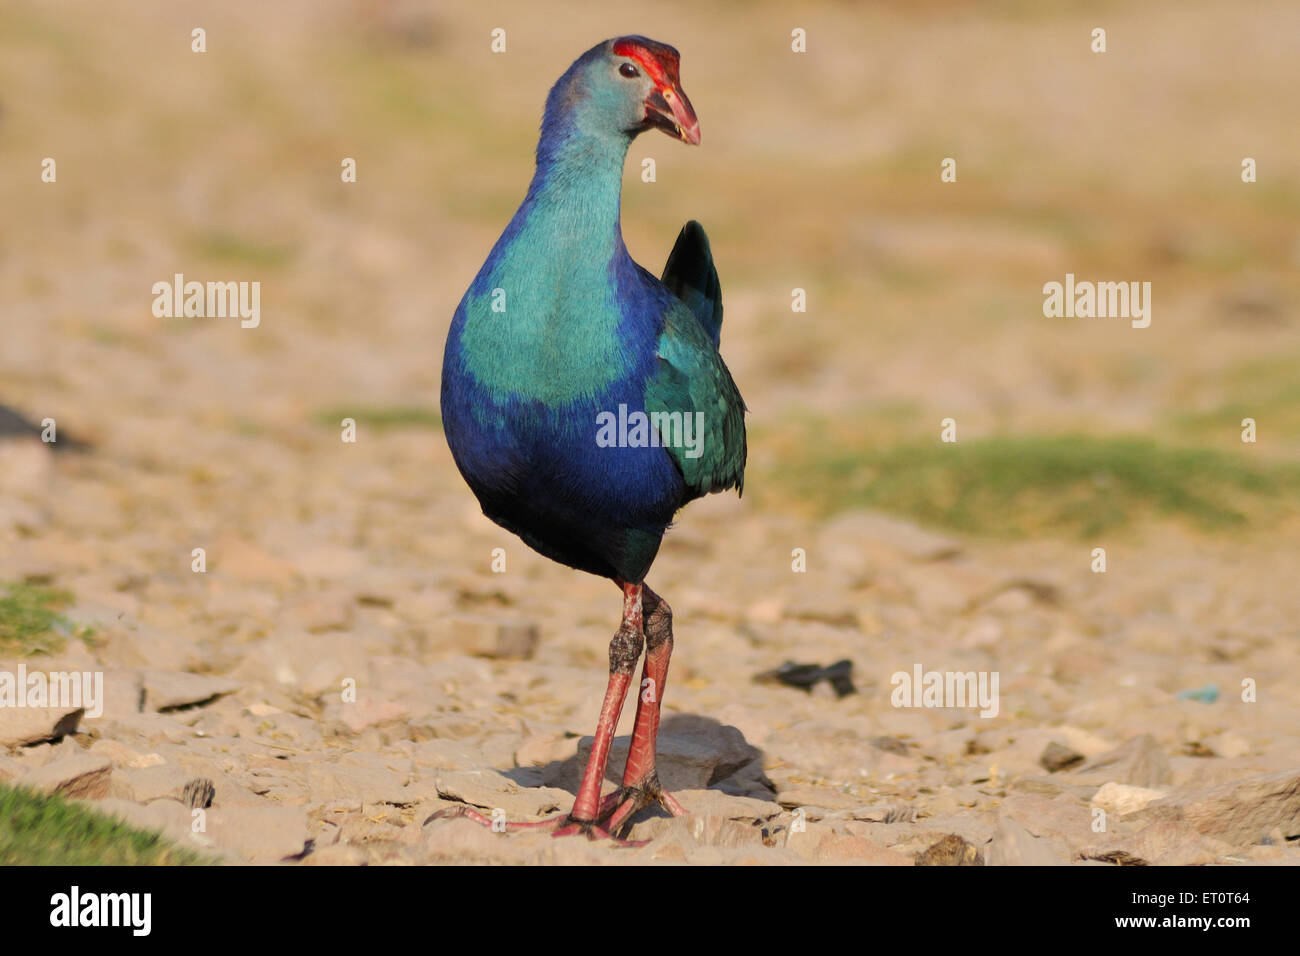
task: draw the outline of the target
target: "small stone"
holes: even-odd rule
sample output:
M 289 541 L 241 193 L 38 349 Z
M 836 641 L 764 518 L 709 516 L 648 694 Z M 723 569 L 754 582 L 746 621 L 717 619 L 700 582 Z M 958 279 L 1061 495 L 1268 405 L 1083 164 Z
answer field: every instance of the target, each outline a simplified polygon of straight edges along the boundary
M 299 808 L 268 805 L 264 806 L 227 806 L 209 809 L 206 814 L 207 834 L 218 847 L 234 851 L 251 862 L 270 863 L 297 856 L 303 852 L 308 835 L 308 819 L 305 811 Z
M 352 626 L 355 612 L 355 604 L 347 595 L 335 593 L 313 593 L 300 598 L 285 608 L 283 617 L 290 624 L 312 633 L 318 633 L 323 631 L 346 630 Z
M 1001 816 L 986 856 L 988 866 L 1048 866 L 1063 865 L 1068 861 L 1057 851 L 1049 840 L 1036 838 L 1026 829 L 1010 817 Z
M 84 714 L 84 708 L 56 708 L 0 707 L 0 746 L 9 747 L 29 746 L 40 742 L 60 739 L 69 734 L 74 733 Z
M 536 624 L 528 623 L 504 623 L 497 628 L 495 643 L 490 654 L 485 655 L 497 659 L 520 660 L 529 660 L 534 656 L 540 640 L 539 630 Z
M 1094 782 L 1099 785 L 1109 782 L 1114 782 L 1142 788 L 1154 788 L 1170 784 L 1172 780 L 1172 770 L 1167 756 L 1150 733 L 1133 738 L 1119 747 L 1086 761 L 1073 772 L 1073 779 L 1082 782 Z
M 157 799 L 167 798 L 181 802 L 189 776 L 183 769 L 174 764 L 163 763 L 159 765 L 123 771 L 130 790 L 131 798 L 141 803 L 147 803 Z
M 1165 796 L 1164 791 L 1109 782 L 1099 788 L 1092 798 L 1091 805 L 1122 816 L 1142 809 L 1151 803 Z
M 1086 759 L 1083 755 L 1055 741 L 1050 741 L 1044 749 L 1039 759 L 1039 764 L 1052 773 L 1067 769 L 1080 763 Z
M 105 756 L 84 753 L 57 759 L 28 773 L 20 781 L 23 785 L 42 792 L 57 793 L 70 797 L 80 797 L 95 799 L 108 795 L 112 762 Z
M 671 791 L 686 789 L 704 789 L 721 782 L 760 758 L 761 752 L 749 745 L 738 729 L 695 715 L 678 714 L 668 718 L 661 724 L 657 753 L 658 774 L 663 786 Z M 576 789 L 594 738 L 584 736 L 580 741 L 575 761 L 546 769 L 547 785 Z M 626 759 L 631 738 L 618 736 L 614 741 L 608 761 L 607 778 L 618 780 Z
M 1251 744 L 1237 733 L 1227 731 L 1207 738 L 1202 742 L 1210 749 L 1214 755 L 1231 759 L 1244 756 L 1250 753 L 1252 749 Z
M 880 736 L 874 738 L 870 741 L 871 745 L 877 749 L 902 756 L 907 756 L 908 752 L 906 743 L 893 736 Z
M 145 710 L 161 712 L 177 708 L 206 703 L 237 690 L 240 686 L 236 681 L 185 672 L 162 671 L 150 669 L 143 672 Z
M 94 742 L 89 749 L 90 753 L 104 756 L 110 759 L 115 766 L 122 767 L 130 766 L 132 761 L 137 759 L 141 756 L 139 752 L 115 740 L 102 739 Z
M 1201 834 L 1213 837 L 1235 846 L 1243 846 L 1259 842 L 1276 830 L 1287 840 L 1300 836 L 1300 775 L 1293 770 L 1251 777 L 1226 785 L 1172 795 L 1149 806 L 1144 812 L 1155 818 L 1184 819 Z

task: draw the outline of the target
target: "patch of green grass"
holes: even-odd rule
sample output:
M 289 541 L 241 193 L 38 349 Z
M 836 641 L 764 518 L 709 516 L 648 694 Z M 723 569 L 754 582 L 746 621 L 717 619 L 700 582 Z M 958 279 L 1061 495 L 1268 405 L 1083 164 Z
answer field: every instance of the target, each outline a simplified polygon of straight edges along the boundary
M 209 261 L 272 267 L 282 266 L 292 258 L 292 249 L 287 246 L 256 242 L 236 234 L 222 231 L 209 231 L 197 236 L 192 242 L 193 249 L 200 256 Z
M 1283 351 L 1237 364 L 1219 375 L 1218 380 L 1207 384 L 1198 380 L 1187 383 L 1181 405 L 1195 410 L 1175 411 L 1165 416 L 1166 425 L 1181 437 L 1227 449 L 1241 447 L 1242 420 L 1249 418 L 1256 422 L 1258 453 L 1266 457 L 1294 454 L 1300 447 L 1300 387 L 1295 380 L 1295 370 L 1300 361 L 1300 353 Z M 1197 407 L 1195 400 L 1199 389 L 1221 397 L 1217 405 Z
M 1254 518 L 1264 519 L 1296 500 L 1300 487 L 1300 466 L 1261 465 L 1243 456 L 1201 448 L 1163 445 L 1145 438 L 1077 435 L 1000 437 L 947 444 L 932 442 L 883 443 L 856 447 L 826 444 L 823 437 L 770 467 L 767 480 L 784 483 L 784 493 L 814 503 L 823 514 L 860 507 L 898 512 L 924 523 L 971 533 L 1015 537 L 1053 532 L 1091 536 L 1155 516 L 1182 518 L 1209 531 L 1241 526 Z
M 1257 430 L 1261 430 L 1271 438 L 1278 438 L 1294 441 L 1300 438 L 1300 385 L 1291 385 L 1269 394 L 1263 394 L 1256 398 L 1234 400 L 1211 410 L 1181 414 L 1173 419 L 1175 426 L 1185 431 L 1202 436 L 1213 433 L 1221 434 L 1234 441 L 1239 441 L 1243 420 L 1249 418 L 1256 420 Z
M 318 424 L 338 428 L 346 417 L 355 420 L 359 428 L 372 428 L 380 431 L 398 428 L 428 428 L 439 429 L 443 426 L 440 414 L 432 409 L 423 406 L 349 407 L 340 406 L 319 412 L 315 417 Z
M 160 834 L 148 832 L 72 803 L 58 795 L 48 795 L 0 784 L 0 866 L 203 865 L 210 862 L 198 853 L 172 845 Z
M 29 584 L 0 582 L 0 654 L 16 653 L 26 656 L 57 651 L 63 647 L 69 623 L 58 611 L 71 602 L 72 596 L 67 592 Z

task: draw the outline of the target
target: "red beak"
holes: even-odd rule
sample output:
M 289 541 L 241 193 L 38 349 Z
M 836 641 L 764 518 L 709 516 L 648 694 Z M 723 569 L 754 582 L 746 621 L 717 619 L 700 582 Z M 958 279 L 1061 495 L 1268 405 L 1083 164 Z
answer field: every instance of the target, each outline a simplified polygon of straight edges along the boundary
M 699 122 L 694 110 L 688 98 L 678 85 L 672 85 L 652 93 L 647 101 L 647 122 L 651 125 L 657 127 L 691 145 L 699 145 L 701 141 Z

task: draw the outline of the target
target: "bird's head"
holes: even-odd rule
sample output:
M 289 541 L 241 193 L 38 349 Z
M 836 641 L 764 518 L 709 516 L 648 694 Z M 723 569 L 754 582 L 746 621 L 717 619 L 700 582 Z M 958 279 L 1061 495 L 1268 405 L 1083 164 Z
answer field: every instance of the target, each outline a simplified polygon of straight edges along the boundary
M 631 136 L 656 127 L 692 146 L 700 143 L 699 123 L 691 103 L 682 89 L 679 74 L 679 53 L 675 48 L 640 36 L 631 35 L 610 39 L 590 50 L 574 64 L 552 93 L 561 100 L 555 106 L 576 111 L 581 124 L 599 124 Z

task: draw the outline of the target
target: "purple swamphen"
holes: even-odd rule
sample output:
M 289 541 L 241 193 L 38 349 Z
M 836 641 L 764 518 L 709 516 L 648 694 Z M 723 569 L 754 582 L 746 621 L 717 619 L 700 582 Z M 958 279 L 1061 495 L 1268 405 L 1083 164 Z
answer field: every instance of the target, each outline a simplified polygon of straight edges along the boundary
M 570 66 L 548 94 L 536 154 L 536 171 L 525 197 L 456 310 L 445 348 L 441 400 L 445 432 L 457 466 L 488 517 L 557 563 L 612 579 L 623 589 L 623 621 L 610 646 L 610 676 L 592 747 L 572 811 L 554 822 L 556 834 L 619 835 L 637 810 L 656 801 L 674 815 L 685 811 L 658 781 L 654 760 L 660 708 L 673 640 L 670 606 L 643 583 L 668 527 L 683 504 L 709 493 L 742 487 L 746 448 L 744 403 L 718 351 L 722 311 L 719 282 L 707 238 L 697 222 L 686 223 L 658 280 L 632 260 L 622 240 L 619 197 L 625 156 L 634 137 L 655 127 L 693 146 L 700 142 L 698 119 L 680 84 L 678 51 L 641 36 L 624 36 L 597 44 Z M 621 787 L 602 800 L 601 787 L 615 730 L 643 645 L 646 651 L 632 741 Z

